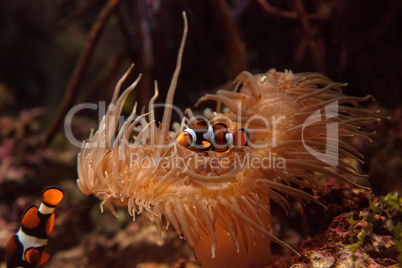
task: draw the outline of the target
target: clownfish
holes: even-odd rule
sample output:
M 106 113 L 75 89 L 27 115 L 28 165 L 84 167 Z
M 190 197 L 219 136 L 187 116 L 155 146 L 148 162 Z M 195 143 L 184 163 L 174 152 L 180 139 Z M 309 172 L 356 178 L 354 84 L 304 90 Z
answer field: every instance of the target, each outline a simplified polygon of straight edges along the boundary
M 48 261 L 49 255 L 45 250 L 50 234 L 53 230 L 55 219 L 54 209 L 61 201 L 65 193 L 61 189 L 54 187 L 50 187 L 44 190 L 42 201 L 39 207 L 32 205 L 24 212 L 21 222 L 21 226 L 18 232 L 8 240 L 6 246 L 7 268 L 16 267 L 30 268 L 31 267 L 38 267 Z
M 184 147 L 190 150 L 201 154 L 208 155 L 207 151 L 212 150 L 218 152 L 225 152 L 230 148 L 243 146 L 247 146 L 249 141 L 249 136 L 247 131 L 243 128 L 239 129 L 233 133 L 228 133 L 228 129 L 226 125 L 222 123 L 218 123 L 211 126 L 204 120 L 199 120 L 192 128 L 188 128 L 181 132 L 177 138 L 177 142 Z

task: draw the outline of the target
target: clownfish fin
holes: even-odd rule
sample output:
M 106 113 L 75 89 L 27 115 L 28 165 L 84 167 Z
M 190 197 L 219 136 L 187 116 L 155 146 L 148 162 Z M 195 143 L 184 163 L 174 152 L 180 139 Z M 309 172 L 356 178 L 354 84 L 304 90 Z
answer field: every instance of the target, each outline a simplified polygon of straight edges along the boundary
M 7 241 L 6 248 L 6 254 L 7 256 L 11 256 L 13 253 L 17 251 L 17 243 L 19 243 L 18 238 L 16 235 L 14 235 Z
M 50 256 L 48 252 L 44 250 L 41 255 L 40 259 L 36 267 L 40 267 L 39 266 L 44 264 L 45 263 L 49 260 Z
M 36 263 L 40 260 L 41 256 L 41 254 L 38 249 L 34 248 L 28 248 L 30 249 L 26 250 L 25 257 L 26 261 L 31 264 L 32 263 Z
M 237 147 L 247 146 L 249 142 L 249 135 L 246 129 L 242 128 L 240 129 L 238 129 L 233 135 L 234 142 L 233 143 L 234 146 Z
M 213 125 L 214 129 L 219 128 L 217 127 L 221 128 L 224 128 L 226 132 L 228 132 L 228 128 L 226 124 L 222 123 L 217 123 Z
M 21 224 L 22 227 L 29 229 L 33 229 L 37 227 L 40 223 L 41 220 L 38 214 L 38 209 L 36 206 L 32 205 L 24 212 L 24 213 L 22 217 Z
M 213 146 L 213 150 L 220 153 L 225 152 L 230 148 L 226 145 L 218 145 L 214 147 Z
M 17 267 L 22 265 L 22 261 L 23 247 L 20 241 L 19 240 L 17 235 L 13 235 L 7 242 L 6 246 L 6 250 L 7 268 L 16 267 Z
M 55 215 L 53 212 L 50 217 L 47 219 L 45 227 L 45 231 L 47 236 L 51 236 L 50 235 L 53 230 L 55 221 Z
M 210 149 L 212 145 L 209 141 L 203 141 L 201 142 L 203 147 L 202 150 L 206 150 L 205 151 Z
M 191 127 L 193 129 L 203 129 L 207 130 L 209 127 L 209 125 L 207 121 L 203 119 L 198 121 L 196 121 L 198 122 Z

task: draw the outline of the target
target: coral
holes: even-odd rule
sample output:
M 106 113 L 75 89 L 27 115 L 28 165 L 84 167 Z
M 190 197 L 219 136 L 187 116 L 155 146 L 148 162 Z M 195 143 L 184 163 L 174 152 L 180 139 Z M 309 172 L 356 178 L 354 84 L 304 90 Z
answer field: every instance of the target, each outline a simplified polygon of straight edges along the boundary
M 303 242 L 299 250 L 303 257 L 301 262 L 295 261 L 287 266 L 295 268 L 308 267 L 310 266 L 319 267 L 398 267 L 398 261 L 401 265 L 401 235 L 401 223 L 400 219 L 402 211 L 402 200 L 396 193 L 391 193 L 384 197 L 369 197 L 370 204 L 363 208 L 355 206 L 350 212 L 344 212 L 333 218 L 329 227 L 317 231 L 313 237 Z M 360 198 L 365 204 L 367 197 L 361 196 Z M 347 190 L 343 190 L 345 196 L 350 196 Z
M 42 158 L 40 147 L 40 130 L 39 119 L 44 113 L 44 109 L 38 108 L 29 110 L 21 111 L 18 117 L 8 116 L 0 117 L 0 183 L 10 180 L 20 181 L 31 172 L 32 174 L 32 167 L 38 164 Z

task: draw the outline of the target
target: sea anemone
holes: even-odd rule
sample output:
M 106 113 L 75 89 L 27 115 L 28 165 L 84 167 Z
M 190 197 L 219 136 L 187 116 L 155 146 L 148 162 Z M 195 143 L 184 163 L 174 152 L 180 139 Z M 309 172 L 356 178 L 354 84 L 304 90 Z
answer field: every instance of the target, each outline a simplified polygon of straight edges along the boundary
M 155 95 L 150 101 L 147 113 L 136 114 L 137 105 L 122 125 L 118 126 L 118 120 L 127 97 L 139 83 L 140 77 L 119 96 L 120 87 L 133 67 L 118 82 L 110 105 L 97 130 L 83 145 L 78 157 L 78 186 L 85 195 L 93 194 L 102 200 L 101 207 L 106 204 L 115 216 L 113 205 L 127 206 L 130 215 L 143 214 L 156 225 L 159 236 L 162 242 L 162 231 L 172 225 L 179 235 L 185 238 L 204 267 L 260 267 L 270 262 L 270 242 L 273 241 L 285 247 L 291 248 L 270 233 L 271 218 L 270 203 L 272 199 L 286 210 L 290 207 L 286 196 L 291 196 L 301 201 L 311 201 L 321 205 L 313 196 L 301 189 L 320 190 L 319 185 L 313 180 L 313 174 L 318 173 L 345 181 L 356 186 L 346 175 L 362 176 L 347 162 L 351 158 L 361 162 L 362 154 L 341 139 L 354 136 L 367 138 L 366 134 L 360 130 L 360 126 L 377 119 L 376 115 L 360 107 L 359 103 L 368 100 L 371 96 L 360 98 L 343 95 L 342 88 L 345 84 L 335 83 L 323 75 L 315 73 L 294 74 L 290 71 L 278 72 L 272 69 L 263 74 L 253 75 L 247 72 L 241 73 L 234 82 L 234 92 L 221 90 L 214 94 L 208 94 L 198 101 L 213 100 L 218 102 L 216 110 L 205 115 L 211 123 L 225 123 L 231 132 L 244 127 L 250 134 L 250 144 L 244 148 L 234 148 L 224 153 L 209 152 L 208 156 L 198 154 L 180 146 L 176 141 L 177 135 L 195 119 L 191 111 L 183 118 L 179 128 L 172 132 L 172 120 L 173 98 L 177 82 L 187 33 L 187 22 L 184 15 L 185 28 L 175 70 L 165 103 L 163 118 L 160 124 L 155 121 L 154 112 L 155 101 L 158 96 L 158 89 L 155 83 Z M 227 108 L 221 109 L 222 104 Z

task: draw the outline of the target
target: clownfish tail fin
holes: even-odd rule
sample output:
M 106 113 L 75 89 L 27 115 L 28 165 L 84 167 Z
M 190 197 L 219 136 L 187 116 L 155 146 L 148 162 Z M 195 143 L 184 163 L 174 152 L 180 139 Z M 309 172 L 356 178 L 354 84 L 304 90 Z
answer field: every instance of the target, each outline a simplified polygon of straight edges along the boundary
M 248 131 L 244 128 L 240 128 L 242 129 L 239 129 L 233 134 L 234 138 L 234 146 L 239 147 L 243 146 L 247 146 L 249 143 L 249 135 Z

